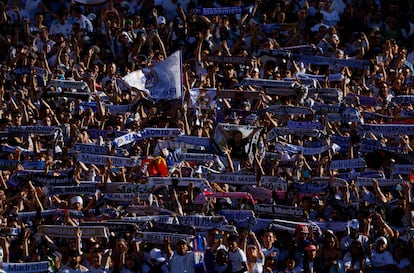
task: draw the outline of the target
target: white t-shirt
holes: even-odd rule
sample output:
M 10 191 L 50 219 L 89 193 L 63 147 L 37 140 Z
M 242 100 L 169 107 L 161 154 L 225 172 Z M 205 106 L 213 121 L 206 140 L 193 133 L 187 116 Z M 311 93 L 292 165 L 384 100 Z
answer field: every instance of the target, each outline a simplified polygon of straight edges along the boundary
M 262 273 L 264 268 L 264 260 L 257 258 L 255 263 L 250 263 L 249 266 L 250 266 L 252 271 L 250 272 L 253 273 Z
M 232 272 L 236 272 L 240 271 L 243 267 L 243 263 L 247 264 L 247 258 L 245 253 L 239 248 L 234 252 L 230 251 L 228 253 L 228 258 L 231 263 L 232 267 Z
M 360 270 L 361 268 L 360 262 L 359 259 L 356 261 L 355 260 L 353 267 L 352 264 L 352 257 L 350 252 L 349 252 L 347 253 L 346 253 L 343 259 L 344 264 L 346 268 L 354 269 L 356 270 Z M 367 257 L 365 257 L 365 266 L 369 267 L 370 265 L 371 267 L 371 262 L 369 258 Z
M 175 252 L 173 254 L 169 261 L 169 265 L 170 273 L 184 273 L 182 272 L 190 273 L 194 273 L 194 267 L 195 261 L 193 252 L 188 252 L 184 255 L 180 255 Z

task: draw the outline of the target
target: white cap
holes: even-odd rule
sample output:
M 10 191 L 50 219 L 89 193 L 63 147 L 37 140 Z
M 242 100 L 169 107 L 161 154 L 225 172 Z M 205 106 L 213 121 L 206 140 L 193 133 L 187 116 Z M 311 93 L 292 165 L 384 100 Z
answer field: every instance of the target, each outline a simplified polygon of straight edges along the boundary
M 121 7 L 126 8 L 124 7 L 129 7 L 130 6 L 129 1 L 122 1 L 120 4 Z
M 72 197 L 70 201 L 72 205 L 77 203 L 81 203 L 79 204 L 83 205 L 83 199 L 79 196 L 76 196 Z
M 151 259 L 153 259 L 160 263 L 165 261 L 165 257 L 163 257 L 160 249 L 156 248 L 155 248 L 150 251 L 150 255 Z
M 158 24 L 166 24 L 166 18 L 163 16 L 158 16 L 158 20 L 157 18 L 158 22 Z

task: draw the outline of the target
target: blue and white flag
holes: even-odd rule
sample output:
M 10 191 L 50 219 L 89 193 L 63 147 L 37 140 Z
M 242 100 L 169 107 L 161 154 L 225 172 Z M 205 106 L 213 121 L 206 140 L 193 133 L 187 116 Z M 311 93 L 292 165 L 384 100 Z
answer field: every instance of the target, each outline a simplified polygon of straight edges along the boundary
M 126 75 L 121 79 L 124 81 L 122 82 L 127 84 L 127 86 L 135 88 L 139 90 L 148 92 L 149 91 L 145 88 L 146 78 L 142 70 L 136 70 Z
M 151 67 L 146 68 L 142 69 L 146 79 L 145 84 L 145 88 L 149 90 L 150 96 L 154 99 L 176 99 L 181 97 L 183 88 L 182 83 L 182 51 L 176 51 L 163 61 L 158 63 Z
M 409 104 L 414 103 L 414 95 L 401 95 L 394 97 L 392 100 L 393 102 L 398 104 L 409 103 Z

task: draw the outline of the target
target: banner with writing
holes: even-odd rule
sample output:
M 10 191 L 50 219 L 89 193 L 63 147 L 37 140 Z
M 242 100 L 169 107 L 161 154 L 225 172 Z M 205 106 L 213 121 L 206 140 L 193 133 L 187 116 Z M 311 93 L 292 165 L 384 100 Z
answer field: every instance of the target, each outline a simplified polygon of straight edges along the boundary
M 213 55 L 209 55 L 207 56 L 203 56 L 203 60 L 206 61 L 221 64 L 245 64 L 247 65 L 251 64 L 252 60 L 252 58 L 251 57 L 237 56 L 227 56 L 223 55 L 219 56 Z
M 172 224 L 178 224 L 178 221 L 176 217 L 165 215 L 153 215 L 152 216 L 148 216 L 128 217 L 124 217 L 121 219 L 120 220 L 127 222 L 139 223 L 142 222 L 148 222 L 150 221 L 155 223 Z
M 404 182 L 404 180 L 402 179 L 387 179 L 381 178 L 383 179 L 377 179 L 379 186 L 382 187 L 394 186 L 400 184 L 401 186 Z M 372 178 L 362 177 L 357 177 L 357 185 L 361 187 L 364 186 L 364 187 L 368 187 L 373 185 Z
M 393 174 L 409 174 L 413 172 L 414 170 L 414 165 L 412 164 L 395 164 L 393 170 Z
M 364 168 L 366 167 L 366 163 L 364 159 L 362 158 L 355 158 L 357 159 L 338 160 L 332 160 L 330 166 L 330 168 L 331 170 L 336 169 L 349 169 Z
M 309 183 L 308 181 L 307 183 L 301 182 L 294 182 L 293 185 L 294 188 L 297 192 L 302 193 L 319 194 L 327 191 L 329 187 L 329 183 L 327 181 L 325 182 Z
M 212 182 L 221 183 L 225 183 L 233 185 L 256 185 L 256 176 L 254 175 L 245 175 L 230 173 L 221 173 L 219 174 L 210 174 L 208 178 L 209 181 Z
M 5 272 L 10 273 L 21 273 L 42 272 L 47 272 L 49 268 L 49 262 L 47 261 L 43 261 L 39 262 L 32 262 L 18 263 L 14 263 L 2 262 L 1 267 Z
M 322 130 L 324 127 L 320 122 L 316 121 L 299 121 L 289 120 L 287 124 L 287 127 L 293 129 L 298 129 L 302 128 L 307 129 L 315 129 Z
M 386 137 L 391 136 L 397 136 L 406 134 L 409 135 L 414 135 L 414 124 L 363 124 L 358 126 L 359 131 L 363 133 L 373 133 L 377 135 L 381 134 Z
M 173 245 L 177 244 L 179 240 L 186 240 L 188 244 L 189 243 L 190 243 L 194 236 L 186 234 L 169 233 L 163 232 L 138 232 L 138 233 L 135 238 L 139 240 L 146 241 L 149 243 L 156 244 L 163 244 L 165 243 L 165 239 L 168 239 L 171 243 Z
M 137 229 L 138 228 L 136 224 L 132 223 L 124 222 L 116 222 L 108 221 L 98 222 L 86 221 L 82 221 L 80 225 L 83 226 L 103 226 L 107 228 L 110 232 L 113 232 L 121 234 L 126 233 L 134 233 Z
M 303 62 L 307 64 L 320 65 L 332 65 L 347 66 L 351 68 L 355 68 L 364 69 L 368 67 L 369 67 L 369 61 L 365 60 L 345 59 L 331 58 L 321 56 L 307 55 L 296 54 L 292 54 L 292 58 L 296 61 L 299 62 L 299 61 Z
M 248 6 L 230 6 L 228 7 L 216 7 L 206 8 L 202 7 L 193 9 L 192 12 L 197 15 L 211 16 L 212 15 L 223 15 L 240 14 L 251 13 L 251 11 L 252 7 Z
M 70 186 L 58 186 L 54 185 L 52 186 L 48 186 L 46 189 L 47 195 L 51 196 L 56 195 L 73 195 L 71 194 L 78 195 L 84 194 L 89 195 L 93 195 L 95 194 L 97 190 L 96 188 L 96 184 L 92 183 L 83 183 L 78 185 Z
M 213 228 L 218 228 L 222 226 L 229 224 L 224 216 L 210 216 L 194 215 L 190 215 L 188 216 L 177 216 L 180 225 L 187 226 L 193 226 L 197 228 L 198 229 L 203 229 L 207 230 Z
M 330 147 L 327 145 L 320 147 L 312 148 L 295 145 L 292 144 L 279 142 L 280 143 L 277 143 L 275 148 L 280 152 L 284 152 L 285 151 L 291 154 L 295 154 L 300 152 L 304 155 L 317 155 L 329 150 Z
M 133 132 L 126 134 L 116 138 L 113 140 L 112 144 L 116 146 L 116 147 L 120 147 L 131 143 L 141 138 L 142 137 L 139 133 Z
M 167 100 L 180 98 L 182 94 L 182 53 L 180 50 L 173 53 L 164 60 L 164 61 L 156 63 L 155 65 L 142 69 L 145 76 L 145 88 L 149 90 L 150 96 L 154 99 L 167 99 Z
M 95 226 L 91 227 L 87 226 L 73 226 L 51 225 L 40 225 L 37 230 L 37 233 L 43 235 L 47 235 L 51 237 L 70 238 L 76 238 L 79 227 L 82 232 L 82 238 L 101 237 L 108 238 L 108 229 L 103 226 Z
M 305 216 L 304 209 L 300 207 L 287 206 L 277 205 L 257 204 L 254 206 L 254 210 L 256 214 L 262 214 L 276 216 L 282 218 L 304 218 Z
M 314 112 L 311 108 L 307 107 L 294 106 L 288 105 L 273 105 L 266 108 L 266 111 L 269 112 L 280 115 L 312 115 Z
M 205 163 L 211 160 L 214 160 L 214 154 L 210 154 L 194 153 L 175 153 L 175 155 L 178 161 L 186 161 L 200 163 Z
M 309 129 L 303 128 L 305 129 L 298 128 L 278 127 L 274 127 L 268 132 L 267 136 L 267 140 L 271 140 L 279 136 L 284 135 L 302 135 L 315 137 L 319 137 L 322 131 L 314 129 Z
M 144 130 L 140 132 L 143 139 L 144 138 L 152 138 L 154 137 L 165 138 L 163 137 L 168 138 L 176 137 L 181 134 L 181 132 L 179 128 L 145 128 Z
M 46 135 L 54 135 L 57 129 L 59 129 L 58 127 L 54 126 L 11 126 L 6 129 L 8 133 L 13 134 L 27 134 Z
M 88 154 L 99 154 L 104 155 L 109 154 L 110 150 L 108 146 L 101 146 L 93 144 L 84 144 L 76 143 L 74 149 L 77 151 Z M 121 150 L 123 149 L 116 148 L 115 151 L 115 155 L 118 156 L 122 156 L 125 154 L 126 150 Z
M 58 87 L 69 89 L 81 90 L 82 91 L 86 92 L 90 92 L 89 86 L 88 86 L 86 82 L 78 81 L 66 80 L 52 79 L 49 84 L 49 86 Z
M 247 85 L 251 85 L 263 87 L 282 88 L 293 88 L 294 84 L 294 83 L 286 81 L 280 80 L 259 79 L 250 78 L 244 78 L 240 83 L 240 85 L 246 86 Z
M 138 160 L 133 158 L 121 157 L 111 156 L 101 155 L 97 155 L 81 153 L 77 155 L 77 160 L 82 162 L 86 164 L 93 164 L 103 166 L 101 165 L 106 165 L 108 164 L 107 160 L 110 159 L 112 162 L 112 166 L 117 167 L 133 167 L 138 164 Z
M 231 220 L 236 222 L 238 227 L 240 227 L 250 229 L 256 224 L 256 218 L 254 212 L 251 210 L 221 210 L 220 209 L 219 214 L 225 217 L 227 221 Z

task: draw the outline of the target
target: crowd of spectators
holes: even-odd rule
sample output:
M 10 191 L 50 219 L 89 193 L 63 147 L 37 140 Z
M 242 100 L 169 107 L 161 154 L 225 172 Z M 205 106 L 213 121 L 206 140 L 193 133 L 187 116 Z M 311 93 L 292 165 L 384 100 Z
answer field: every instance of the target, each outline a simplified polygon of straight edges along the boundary
M 0 4 L 0 248 L 3 271 L 38 272 L 44 270 L 18 270 L 10 265 L 48 262 L 46 272 L 137 273 L 160 272 L 255 273 L 414 272 L 413 188 L 414 176 L 414 108 L 414 3 L 408 0 L 153 0 L 82 0 L 76 1 L 56 0 L 2 0 Z M 177 51 L 181 51 L 183 89 L 179 98 L 155 99 L 147 92 L 123 84 L 123 77 L 137 70 L 147 71 L 159 65 Z M 240 224 L 249 210 L 253 224 Z M 233 182 L 243 178 L 255 177 L 253 183 Z M 157 134 L 155 128 L 164 128 L 168 138 Z M 233 211 L 238 217 L 225 217 L 223 211 Z M 162 240 L 151 238 L 157 231 L 164 235 Z M 296 210 L 303 214 L 294 218 L 289 212 Z M 277 208 L 287 213 L 271 215 Z M 155 137 L 141 137 L 151 130 Z M 190 215 L 197 215 L 202 224 L 196 222 Z M 105 227 L 102 235 L 95 227 Z M 84 187 L 86 192 L 77 192 L 76 188 Z M 132 192 L 118 190 L 124 186 Z M 93 163 L 87 160 L 97 155 Z

